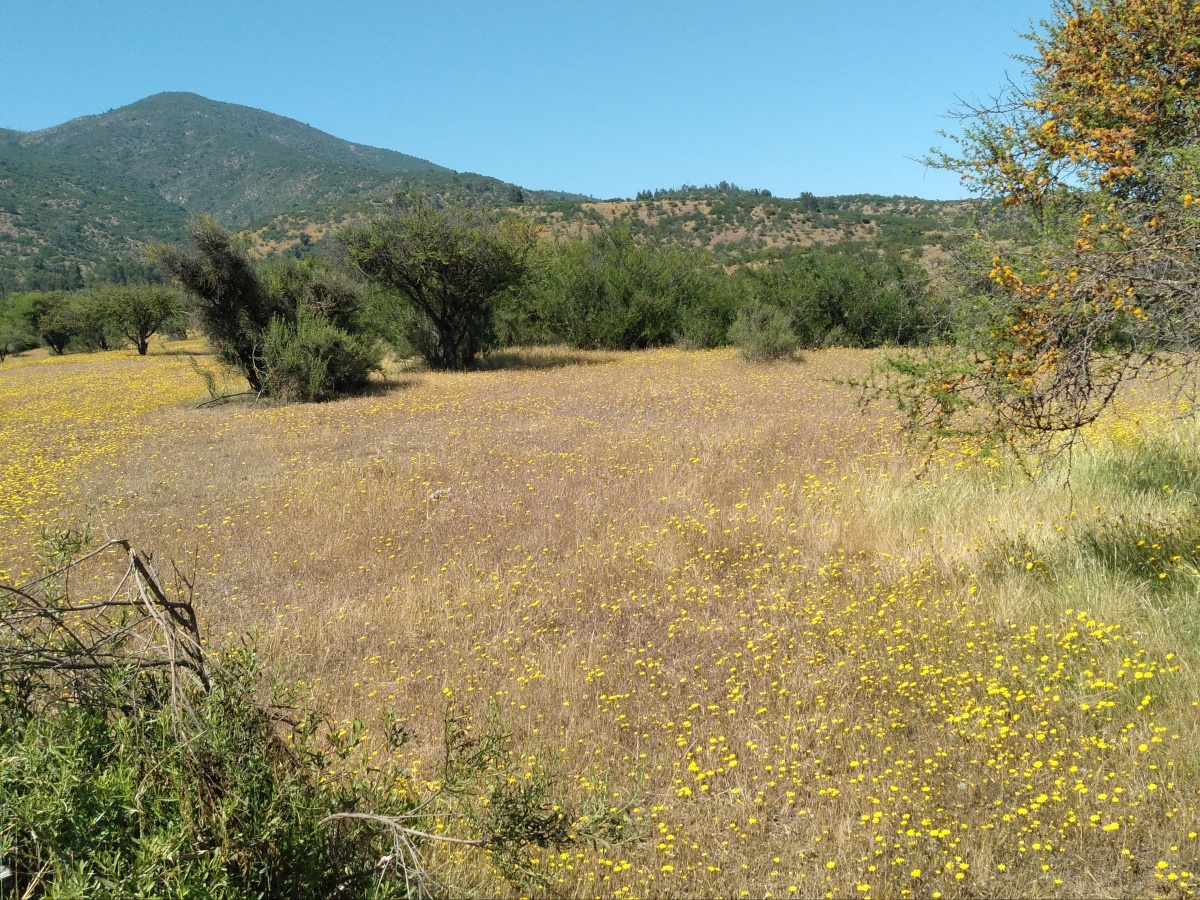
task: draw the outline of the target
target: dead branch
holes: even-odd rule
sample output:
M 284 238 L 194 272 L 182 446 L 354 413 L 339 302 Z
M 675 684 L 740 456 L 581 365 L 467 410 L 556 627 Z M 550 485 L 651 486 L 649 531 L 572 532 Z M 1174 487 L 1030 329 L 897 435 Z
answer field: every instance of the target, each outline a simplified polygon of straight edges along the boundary
M 23 702 L 40 705 L 96 694 L 109 674 L 120 669 L 134 677 L 142 670 L 167 670 L 174 708 L 187 708 L 186 692 L 180 690 L 180 680 L 187 677 L 207 692 L 209 682 L 197 618 L 192 604 L 191 583 L 183 579 L 184 590 L 177 589 L 174 599 L 167 595 L 149 557 L 133 548 L 128 541 L 110 539 L 94 550 L 42 576 L 19 586 L 0 584 L 0 679 L 19 687 Z M 72 598 L 69 589 L 71 573 L 85 566 L 102 565 L 116 556 L 126 567 L 113 589 L 100 597 Z

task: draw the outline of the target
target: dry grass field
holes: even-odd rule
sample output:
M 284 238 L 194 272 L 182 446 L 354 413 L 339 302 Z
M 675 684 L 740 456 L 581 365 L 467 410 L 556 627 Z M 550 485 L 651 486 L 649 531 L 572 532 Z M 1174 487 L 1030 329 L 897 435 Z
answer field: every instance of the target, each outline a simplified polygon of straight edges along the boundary
M 1188 896 L 1195 890 L 1200 772 L 1200 596 L 1197 432 L 1152 392 L 1129 397 L 1121 415 L 1094 429 L 1070 476 L 1029 481 L 1018 468 L 961 452 L 925 462 L 905 449 L 887 409 L 858 412 L 853 391 L 835 380 L 867 370 L 872 354 L 834 349 L 771 368 L 746 364 L 731 351 L 616 354 L 512 353 L 482 373 L 394 373 L 369 396 L 321 405 L 226 404 L 203 407 L 202 344 L 173 342 L 140 359 L 130 352 L 13 359 L 0 365 L 0 578 L 16 582 L 33 570 L 40 529 L 84 522 L 199 570 L 199 606 L 211 644 L 255 629 L 260 649 L 285 678 L 302 679 L 337 717 L 375 724 L 390 705 L 422 736 L 411 746 L 417 766 L 439 753 L 440 719 L 450 703 L 478 721 L 496 706 L 526 754 L 560 773 L 569 797 L 630 807 L 638 832 L 611 846 L 575 847 L 538 858 L 550 894 L 572 896 Z M 514 893 L 469 852 L 441 852 L 431 862 L 453 893 Z

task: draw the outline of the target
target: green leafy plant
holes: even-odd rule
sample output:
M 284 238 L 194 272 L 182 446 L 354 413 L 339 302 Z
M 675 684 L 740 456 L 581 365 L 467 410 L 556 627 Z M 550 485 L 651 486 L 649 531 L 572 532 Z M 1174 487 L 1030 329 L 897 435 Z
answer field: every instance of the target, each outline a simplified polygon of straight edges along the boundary
M 730 341 L 740 348 L 742 355 L 745 359 L 755 361 L 772 360 L 793 357 L 799 347 L 799 339 L 792 329 L 789 317 L 780 309 L 762 303 L 741 308 L 729 332 Z
M 378 738 L 359 720 L 341 723 L 327 719 L 294 687 L 272 678 L 254 649 L 253 636 L 215 651 L 205 649 L 191 602 L 191 580 L 177 572 L 175 591 L 165 590 L 148 558 L 123 541 L 108 541 L 89 552 L 90 536 L 86 531 L 46 534 L 45 575 L 21 586 L 0 585 L 0 843 L 0 892 L 22 897 L 106 896 L 249 897 L 421 897 L 439 889 L 424 863 L 428 844 L 443 842 L 476 848 L 500 876 L 523 886 L 537 884 L 531 849 L 635 839 L 626 805 L 614 807 L 607 817 L 572 812 L 552 775 L 526 747 L 519 752 L 495 708 L 477 733 L 453 709 L 446 715 L 439 790 L 430 791 L 412 780 L 399 754 L 414 734 L 395 714 L 385 715 Z M 115 559 L 127 565 L 115 592 L 80 597 L 73 586 L 87 583 Z
M 380 355 L 377 349 L 334 325 L 323 317 L 303 309 L 293 323 L 278 317 L 273 320 L 263 335 L 262 367 L 264 375 L 263 386 L 268 394 L 281 400 L 324 401 L 345 394 L 358 392 L 366 385 L 371 372 L 379 369 Z

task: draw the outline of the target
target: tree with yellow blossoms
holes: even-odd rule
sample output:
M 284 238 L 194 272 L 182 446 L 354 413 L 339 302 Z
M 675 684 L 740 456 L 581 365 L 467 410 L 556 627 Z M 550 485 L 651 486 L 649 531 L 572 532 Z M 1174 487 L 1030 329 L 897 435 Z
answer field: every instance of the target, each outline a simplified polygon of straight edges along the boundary
M 1021 58 L 1026 76 L 989 106 L 965 108 L 951 150 L 934 151 L 929 164 L 957 172 L 990 211 L 974 237 L 965 241 L 955 270 L 961 339 L 955 347 L 921 357 L 903 356 L 890 360 L 885 385 L 899 400 L 914 433 L 935 438 L 972 435 L 999 442 L 1043 441 L 1057 434 L 1074 434 L 1108 407 L 1121 386 L 1137 375 L 1191 374 L 1200 360 L 1200 11 L 1200 5 L 1180 0 L 1057 0 L 1049 18 L 1030 36 L 1033 52 Z

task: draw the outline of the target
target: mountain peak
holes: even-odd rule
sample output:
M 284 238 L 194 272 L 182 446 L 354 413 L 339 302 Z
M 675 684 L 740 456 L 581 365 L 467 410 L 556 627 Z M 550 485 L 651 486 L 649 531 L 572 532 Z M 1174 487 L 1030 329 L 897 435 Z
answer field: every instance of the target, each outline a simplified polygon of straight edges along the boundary
M 64 266 L 87 265 L 132 249 L 149 240 L 180 240 L 188 215 L 207 212 L 227 227 L 241 228 L 257 220 L 312 209 L 360 210 L 401 190 L 414 189 L 449 195 L 504 201 L 519 189 L 490 177 L 460 173 L 414 156 L 343 140 L 294 119 L 246 106 L 209 99 L 193 92 L 157 93 L 122 107 L 30 133 L 0 129 L 0 272 L 58 271 Z

